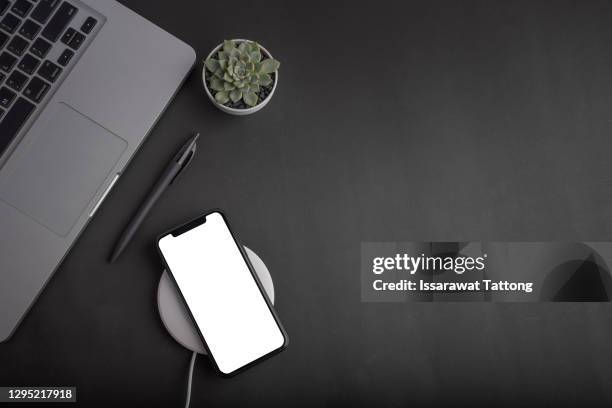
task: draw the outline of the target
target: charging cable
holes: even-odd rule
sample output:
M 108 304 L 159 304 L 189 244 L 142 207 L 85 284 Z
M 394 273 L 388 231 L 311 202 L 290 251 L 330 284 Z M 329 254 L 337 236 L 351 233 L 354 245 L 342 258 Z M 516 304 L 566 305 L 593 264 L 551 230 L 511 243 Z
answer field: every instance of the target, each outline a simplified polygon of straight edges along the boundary
M 196 358 L 198 353 L 194 351 L 191 358 L 189 367 L 187 383 L 187 388 L 186 397 L 185 408 L 189 408 L 190 404 L 193 374 L 195 363 Z

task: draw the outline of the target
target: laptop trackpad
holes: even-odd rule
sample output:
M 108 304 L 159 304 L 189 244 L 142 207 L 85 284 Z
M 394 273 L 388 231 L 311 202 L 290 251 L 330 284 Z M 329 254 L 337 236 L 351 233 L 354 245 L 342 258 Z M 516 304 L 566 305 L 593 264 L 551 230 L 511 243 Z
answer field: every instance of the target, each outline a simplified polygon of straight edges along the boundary
M 7 163 L 7 167 L 0 177 L 0 198 L 59 235 L 66 236 L 86 209 L 126 148 L 127 142 L 102 127 L 67 104 L 59 103 L 51 108 L 46 120 L 28 135 L 32 141 L 16 159 Z

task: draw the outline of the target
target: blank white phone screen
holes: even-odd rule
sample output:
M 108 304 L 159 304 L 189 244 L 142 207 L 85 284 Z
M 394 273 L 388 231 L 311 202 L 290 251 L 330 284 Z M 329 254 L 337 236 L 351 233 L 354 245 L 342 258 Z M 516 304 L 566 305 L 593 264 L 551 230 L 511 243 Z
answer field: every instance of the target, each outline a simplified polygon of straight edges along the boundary
M 198 327 L 204 338 L 214 360 L 222 373 L 229 374 L 257 359 L 282 347 L 285 342 L 284 336 L 253 277 L 229 229 L 219 212 L 208 214 L 204 223 L 176 237 L 169 234 L 160 239 L 159 247 Z

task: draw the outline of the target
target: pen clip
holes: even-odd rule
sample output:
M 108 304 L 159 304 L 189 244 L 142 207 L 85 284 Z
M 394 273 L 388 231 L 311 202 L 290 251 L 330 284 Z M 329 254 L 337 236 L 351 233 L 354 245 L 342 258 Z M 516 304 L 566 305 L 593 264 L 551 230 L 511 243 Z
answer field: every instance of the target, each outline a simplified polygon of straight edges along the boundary
M 179 152 L 175 158 L 175 161 L 182 159 L 182 163 L 180 168 L 177 173 L 169 183 L 169 185 L 172 185 L 184 171 L 189 165 L 194 158 L 197 147 L 194 140 L 192 145 L 190 146 L 188 151 L 183 150 Z

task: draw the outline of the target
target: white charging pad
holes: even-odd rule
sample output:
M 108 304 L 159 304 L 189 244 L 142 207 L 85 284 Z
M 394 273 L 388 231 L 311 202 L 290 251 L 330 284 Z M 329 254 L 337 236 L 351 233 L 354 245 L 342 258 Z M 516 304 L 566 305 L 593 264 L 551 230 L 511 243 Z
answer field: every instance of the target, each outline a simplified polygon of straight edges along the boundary
M 204 347 L 175 286 L 167 272 L 164 270 L 161 277 L 158 288 L 157 300 L 159 313 L 162 321 L 166 329 L 177 342 L 189 350 L 202 354 L 206 354 Z M 244 246 L 244 248 L 251 263 L 271 302 L 274 303 L 274 288 L 271 276 L 266 266 L 256 253 Z

